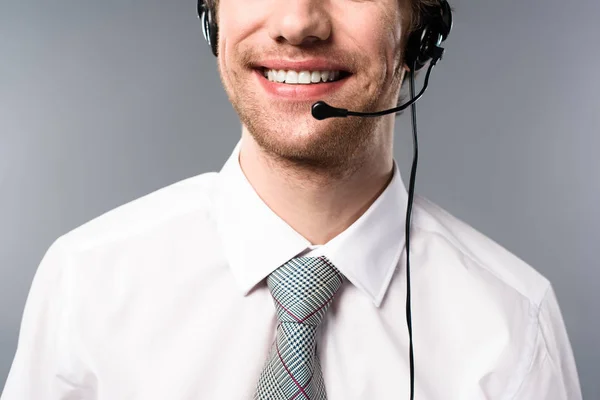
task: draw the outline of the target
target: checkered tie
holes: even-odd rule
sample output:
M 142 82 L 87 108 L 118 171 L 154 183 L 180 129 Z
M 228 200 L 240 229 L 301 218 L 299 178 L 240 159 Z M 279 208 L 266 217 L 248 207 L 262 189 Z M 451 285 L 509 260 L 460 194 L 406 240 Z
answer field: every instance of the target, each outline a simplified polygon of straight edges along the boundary
M 256 400 L 326 400 L 327 398 L 316 347 L 316 331 L 337 291 L 343 283 L 343 275 L 324 257 L 298 257 L 290 260 L 269 275 L 267 282 L 273 297 L 279 322 L 277 328 L 277 334 L 266 363 L 260 376 L 254 398 Z

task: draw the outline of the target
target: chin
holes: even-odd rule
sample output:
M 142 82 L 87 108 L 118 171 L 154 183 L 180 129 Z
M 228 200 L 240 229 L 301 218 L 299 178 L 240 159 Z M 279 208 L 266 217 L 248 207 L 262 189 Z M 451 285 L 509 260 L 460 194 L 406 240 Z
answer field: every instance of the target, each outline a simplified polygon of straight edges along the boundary
M 242 101 L 234 105 L 247 132 L 265 153 L 279 159 L 314 167 L 340 168 L 345 165 L 360 157 L 360 151 L 368 152 L 369 147 L 368 142 L 376 133 L 379 120 L 371 118 L 334 118 L 318 121 L 311 115 L 310 108 L 313 102 L 306 102 L 291 104 L 281 104 L 269 107 L 263 107 L 261 100 L 255 97 L 255 101 Z

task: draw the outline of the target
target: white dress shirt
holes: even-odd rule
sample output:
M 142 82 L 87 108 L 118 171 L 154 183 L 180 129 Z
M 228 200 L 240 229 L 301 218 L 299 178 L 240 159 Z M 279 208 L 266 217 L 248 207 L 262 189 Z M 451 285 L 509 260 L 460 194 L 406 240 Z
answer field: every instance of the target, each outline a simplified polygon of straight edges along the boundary
M 38 268 L 25 307 L 16 355 L 1 400 L 250 400 L 276 334 L 275 308 L 264 278 L 289 259 L 299 255 L 325 255 L 347 278 L 318 329 L 317 344 L 328 400 L 403 400 L 409 397 L 408 335 L 405 312 L 406 290 L 404 228 L 407 193 L 395 162 L 393 179 L 374 203 L 353 225 L 323 246 L 313 246 L 266 206 L 250 185 L 239 165 L 240 141 L 220 172 L 206 173 L 177 182 L 105 213 L 58 238 L 48 249 Z M 411 246 L 412 319 L 415 362 L 415 400 L 577 400 L 582 398 L 572 350 L 552 285 L 540 273 L 487 237 L 424 198 L 415 197 Z

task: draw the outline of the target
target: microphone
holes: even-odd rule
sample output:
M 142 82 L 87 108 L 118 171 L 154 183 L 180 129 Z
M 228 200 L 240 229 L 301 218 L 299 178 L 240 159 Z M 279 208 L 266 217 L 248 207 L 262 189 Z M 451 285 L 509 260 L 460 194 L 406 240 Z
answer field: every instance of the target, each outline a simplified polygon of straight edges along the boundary
M 318 101 L 311 106 L 311 113 L 314 118 L 318 120 L 323 120 L 328 118 L 337 117 L 357 116 L 360 117 L 376 117 L 399 112 L 414 104 L 422 97 L 428 86 L 429 81 L 429 77 L 436 60 L 432 60 L 426 74 L 423 87 L 419 94 L 414 97 L 409 101 L 397 107 L 381 111 L 367 113 L 355 111 L 350 111 L 347 109 L 334 107 L 323 101 Z
M 329 105 L 323 101 L 318 101 L 312 105 L 311 112 L 313 117 L 318 120 L 321 120 L 332 117 L 346 117 L 348 114 L 348 110 L 340 108 L 333 107 Z

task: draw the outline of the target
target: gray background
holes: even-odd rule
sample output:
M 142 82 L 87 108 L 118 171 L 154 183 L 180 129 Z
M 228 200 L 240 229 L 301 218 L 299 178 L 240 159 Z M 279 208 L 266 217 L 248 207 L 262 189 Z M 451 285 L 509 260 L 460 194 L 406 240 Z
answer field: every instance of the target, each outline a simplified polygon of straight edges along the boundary
M 176 181 L 221 167 L 240 135 L 240 124 L 222 89 L 214 59 L 202 38 L 193 0 L 166 1 L 106 0 L 101 1 L 67 0 L 0 0 L 0 389 L 4 384 L 14 354 L 22 311 L 35 270 L 53 239 L 109 210 Z M 445 57 L 432 74 L 430 90 L 419 104 L 420 151 L 417 190 L 506 247 L 553 281 L 573 346 L 585 399 L 600 399 L 597 367 L 600 360 L 600 296 L 597 291 L 600 172 L 600 80 L 597 76 L 600 3 L 596 0 L 454 0 L 455 25 Z M 397 120 L 396 153 L 407 184 L 411 152 L 409 113 Z

